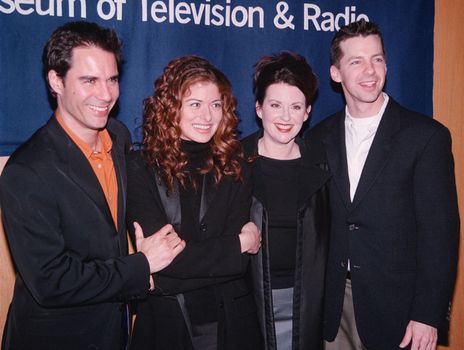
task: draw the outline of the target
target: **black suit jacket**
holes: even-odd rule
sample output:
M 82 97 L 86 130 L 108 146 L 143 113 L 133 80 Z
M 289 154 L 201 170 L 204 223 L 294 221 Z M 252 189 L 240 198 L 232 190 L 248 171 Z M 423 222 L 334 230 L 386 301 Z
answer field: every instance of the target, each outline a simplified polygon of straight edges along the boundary
M 328 118 L 309 132 L 307 137 L 321 140 L 325 145 L 330 169 L 333 175 L 330 187 L 330 201 L 332 216 L 330 247 L 326 287 L 325 338 L 330 341 L 335 338 L 339 326 L 342 309 L 348 258 L 350 259 L 353 297 L 357 328 L 362 342 L 370 349 L 397 349 L 410 319 L 434 326 L 441 330 L 446 329 L 448 312 L 456 274 L 459 221 L 450 134 L 447 129 L 435 120 L 405 109 L 390 98 L 369 152 L 353 201 L 349 198 L 349 184 L 345 145 L 344 110 Z
M 0 179 L 0 196 L 5 230 L 17 270 L 16 282 L 3 339 L 5 349 L 118 349 L 120 344 L 123 302 L 147 294 L 149 278 L 149 267 L 146 258 L 141 254 L 127 255 L 127 242 L 125 232 L 125 208 L 126 182 L 125 155 L 129 141 L 128 131 L 120 122 L 110 119 L 108 123 L 108 130 L 113 141 L 112 156 L 118 183 L 118 228 L 114 224 L 102 189 L 86 157 L 60 126 L 53 116 L 46 125 L 39 130 L 11 156 Z

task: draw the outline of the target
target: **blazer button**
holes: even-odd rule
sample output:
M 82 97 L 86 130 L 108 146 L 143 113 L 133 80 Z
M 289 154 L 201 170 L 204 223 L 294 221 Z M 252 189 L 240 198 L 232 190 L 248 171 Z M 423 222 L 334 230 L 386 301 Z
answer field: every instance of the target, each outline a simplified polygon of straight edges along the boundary
M 350 231 L 358 230 L 359 228 L 360 227 L 355 224 L 349 224 L 348 228 L 349 228 Z
M 207 230 L 207 225 L 203 223 L 201 224 L 200 225 L 200 229 L 202 232 L 206 232 Z

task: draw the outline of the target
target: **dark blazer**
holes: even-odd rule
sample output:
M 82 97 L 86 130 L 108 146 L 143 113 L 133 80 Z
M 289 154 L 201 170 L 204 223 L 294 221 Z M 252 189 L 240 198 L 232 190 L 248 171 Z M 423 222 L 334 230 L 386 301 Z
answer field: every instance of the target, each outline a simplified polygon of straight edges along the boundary
M 324 142 L 331 171 L 333 175 L 330 191 L 332 222 L 326 291 L 325 338 L 330 341 L 334 339 L 340 323 L 348 259 L 350 259 L 353 297 L 357 328 L 362 341 L 368 349 L 396 349 L 403 338 L 409 319 L 437 327 L 440 331 L 446 329 L 449 304 L 452 295 L 456 272 L 459 222 L 450 134 L 444 126 L 432 119 L 406 109 L 390 98 L 367 158 L 353 201 L 350 202 L 345 143 L 344 110 L 328 118 L 308 133 L 308 138 L 319 138 Z
M 238 236 L 243 225 L 249 221 L 249 213 L 251 202 L 250 171 L 244 163 L 242 167 L 243 182 L 235 181 L 229 176 L 223 177 L 219 184 L 215 185 L 210 174 L 205 175 L 203 183 L 196 241 L 187 241 L 186 247 L 167 268 L 154 275 L 155 293 L 149 296 L 146 301 L 137 305 L 137 316 L 131 349 L 192 349 L 189 331 L 190 321 L 188 315 L 183 314 L 179 301 L 179 296 L 209 287 L 213 292 L 216 300 L 209 300 L 205 304 L 217 310 L 219 320 L 218 335 L 218 349 L 260 349 L 261 336 L 259 330 L 253 296 L 243 277 L 248 267 L 248 254 L 242 254 Z M 185 237 L 180 230 L 182 217 L 180 198 L 178 190 L 168 195 L 166 189 L 155 168 L 146 166 L 140 154 L 133 152 L 128 163 L 128 204 L 127 219 L 129 223 L 136 221 L 140 223 L 145 234 L 151 234 L 170 222 L 181 237 Z
M 323 322 L 323 299 L 330 224 L 328 182 L 330 177 L 324 151 L 320 144 L 312 143 L 307 144 L 300 139 L 296 139 L 301 155 L 301 164 L 298 187 L 300 191 L 298 207 L 295 217 L 297 221 L 297 246 L 295 258 L 295 277 L 293 303 L 293 322 L 292 349 L 323 350 L 322 326 Z M 268 212 L 263 205 L 264 201 L 259 195 L 264 190 L 254 187 L 254 195 L 257 201 L 252 207 L 252 218 L 262 229 L 262 247 L 259 253 L 251 258 L 251 276 L 255 285 L 254 292 L 262 331 L 265 336 L 267 350 L 277 350 L 275 335 L 274 318 L 270 274 L 269 246 L 267 225 L 268 221 Z M 258 140 L 263 135 L 261 131 L 247 137 L 242 142 L 245 152 L 250 156 L 257 154 Z M 254 162 L 252 168 L 253 184 L 258 187 L 262 183 L 259 179 L 263 176 L 258 163 Z
M 149 281 L 149 264 L 143 254 L 127 255 L 127 243 L 125 231 L 125 211 L 126 181 L 125 159 L 129 138 L 128 130 L 120 123 L 110 118 L 108 124 L 108 130 L 113 141 L 112 156 L 118 182 L 118 228 L 114 224 L 103 191 L 87 159 L 53 117 L 10 157 L 0 179 L 0 197 L 3 215 L 3 221 L 17 273 L 16 283 L 3 338 L 3 349 L 101 349 L 114 350 L 120 347 L 122 333 L 123 301 L 146 295 Z

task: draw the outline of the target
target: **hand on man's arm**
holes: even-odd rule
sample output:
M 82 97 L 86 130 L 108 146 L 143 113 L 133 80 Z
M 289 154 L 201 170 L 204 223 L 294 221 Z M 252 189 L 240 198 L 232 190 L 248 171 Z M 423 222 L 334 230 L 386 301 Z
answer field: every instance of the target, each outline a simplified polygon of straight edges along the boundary
M 163 226 L 159 231 L 148 237 L 144 237 L 142 229 L 138 223 L 134 222 L 135 235 L 136 239 L 136 247 L 137 251 L 143 253 L 146 257 L 149 263 L 150 269 L 150 273 L 154 273 L 163 269 L 171 263 L 174 259 L 185 247 L 186 243 L 179 237 L 170 224 Z

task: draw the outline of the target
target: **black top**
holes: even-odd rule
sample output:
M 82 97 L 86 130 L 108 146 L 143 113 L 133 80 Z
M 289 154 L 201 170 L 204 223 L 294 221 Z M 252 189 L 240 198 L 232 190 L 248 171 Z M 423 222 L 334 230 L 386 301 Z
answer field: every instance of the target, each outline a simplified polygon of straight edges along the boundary
M 297 226 L 298 192 L 298 182 L 299 170 L 301 159 L 281 160 L 261 156 L 256 160 L 261 169 L 262 177 L 253 179 L 256 181 L 261 181 L 263 186 L 255 186 L 265 192 L 257 194 L 264 199 L 269 215 L 268 229 L 269 233 L 269 245 L 271 276 L 271 284 L 273 289 L 277 289 L 293 287 L 294 283 L 295 261 L 297 238 Z
M 200 225 L 200 208 L 202 189 L 204 178 L 199 171 L 204 165 L 210 149 L 210 143 L 200 143 L 182 140 L 181 147 L 183 152 L 187 153 L 188 161 L 186 166 L 187 170 L 190 174 L 190 178 L 187 180 L 185 188 L 180 187 L 180 199 L 182 220 L 180 236 L 188 243 L 197 242 L 202 240 Z M 184 294 L 187 308 L 189 313 L 190 321 L 195 324 L 199 324 L 217 321 L 217 317 L 214 288 L 212 287 L 206 287 L 185 293 Z
M 182 151 L 186 153 L 188 158 L 186 169 L 190 174 L 190 178 L 187 179 L 185 188 L 180 187 L 180 193 L 182 220 L 181 231 L 182 238 L 188 242 L 196 241 L 200 240 L 199 218 L 200 214 L 201 192 L 203 180 L 203 176 L 198 172 L 205 163 L 206 158 L 210 148 L 210 143 L 198 143 L 191 141 L 186 141 L 182 140 L 181 147 Z M 194 188 L 192 181 L 196 182 Z

